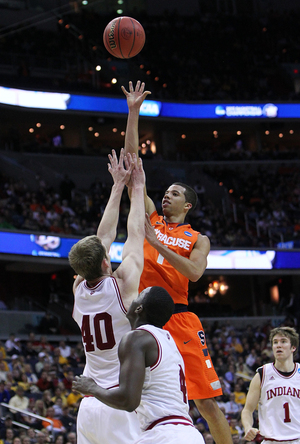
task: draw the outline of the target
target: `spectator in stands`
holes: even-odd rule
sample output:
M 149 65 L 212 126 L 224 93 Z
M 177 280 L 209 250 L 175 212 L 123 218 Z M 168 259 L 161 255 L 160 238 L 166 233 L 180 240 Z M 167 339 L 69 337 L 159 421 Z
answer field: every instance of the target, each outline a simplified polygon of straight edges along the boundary
M 44 351 L 40 351 L 38 355 L 38 361 L 35 365 L 35 373 L 38 375 L 40 375 L 44 367 L 45 363 L 46 353 Z
M 60 417 L 60 419 L 67 432 L 75 432 L 76 430 L 76 420 L 74 416 L 70 414 L 70 409 L 68 405 L 62 407 L 62 414 Z
M 76 432 L 69 432 L 67 435 L 67 441 L 71 444 L 76 444 L 77 442 L 77 437 Z
M 16 347 L 15 338 L 16 338 L 14 333 L 11 333 L 5 343 L 5 348 L 7 355 L 11 356 L 14 354 L 16 354 Z
M 52 377 L 47 372 L 43 370 L 41 373 L 40 377 L 36 383 L 37 386 L 40 391 L 43 392 L 46 390 L 48 391 L 50 390 L 54 390 L 55 387 L 54 384 Z
M 65 434 L 66 430 L 59 418 L 55 418 L 55 411 L 53 407 L 54 406 L 48 407 L 47 412 L 46 418 L 50 420 L 53 423 L 48 423 L 50 422 L 45 420 L 41 422 L 44 428 L 51 432 L 53 431 L 54 432 L 54 436 L 57 436 L 57 434 L 61 433 Z
M 34 409 L 34 413 L 40 416 L 46 417 L 47 409 L 45 405 L 43 400 L 41 399 L 37 399 L 35 402 Z
M 37 375 L 32 371 L 32 367 L 30 363 L 25 363 L 24 366 L 24 373 L 27 377 L 27 381 L 30 386 L 30 390 L 31 392 L 35 392 L 38 391 L 34 388 L 36 388 L 36 384 L 38 380 Z
M 14 435 L 14 430 L 11 428 L 6 428 L 6 431 L 4 440 L 4 444 L 11 444 L 13 443 Z
M 72 389 L 72 384 L 74 377 L 74 372 L 72 370 L 68 369 L 65 375 L 65 376 L 62 381 L 66 390 L 69 391 L 73 390 Z
M 6 381 L 7 377 L 7 375 L 8 371 L 4 368 L 7 368 L 5 367 L 5 363 L 4 362 L 0 362 L 0 381 Z
M 70 356 L 71 352 L 71 347 L 68 345 L 66 345 L 65 340 L 64 342 L 63 340 L 59 342 L 59 346 L 60 354 L 62 357 L 67 358 Z
M 9 405 L 10 407 L 15 407 L 19 409 L 25 410 L 28 408 L 29 402 L 29 398 L 24 395 L 24 389 L 20 386 L 18 385 L 16 390 L 16 394 L 9 401 Z M 10 411 L 14 416 L 16 420 L 20 420 L 21 416 L 19 412 L 14 410 L 11 408 Z
M 59 385 L 55 387 L 54 395 L 51 399 L 53 403 L 55 403 L 57 398 L 60 398 L 62 401 L 62 405 L 63 407 L 67 406 L 67 399 L 65 395 L 63 393 L 60 385 Z
M 234 392 L 233 392 L 235 396 L 235 402 L 241 406 L 242 408 L 245 404 L 246 400 L 246 393 L 242 391 L 241 385 L 238 383 L 236 383 L 234 387 Z
M 52 406 L 53 406 L 53 402 L 51 398 L 51 391 L 49 390 L 45 390 L 42 395 L 42 397 L 41 399 L 43 400 L 44 404 L 47 409 Z
M 226 402 L 225 408 L 226 416 L 232 418 L 236 418 L 242 409 L 240 405 L 235 402 L 235 394 L 233 393 L 232 392 L 229 396 L 229 401 Z

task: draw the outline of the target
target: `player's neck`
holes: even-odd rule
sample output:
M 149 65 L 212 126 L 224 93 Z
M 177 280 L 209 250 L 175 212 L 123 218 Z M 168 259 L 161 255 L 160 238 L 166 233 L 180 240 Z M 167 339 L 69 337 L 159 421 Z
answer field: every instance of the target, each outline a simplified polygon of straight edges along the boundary
M 277 360 L 276 359 L 274 365 L 276 369 L 282 372 L 292 372 L 294 369 L 295 365 L 293 361 L 293 360 L 292 356 L 290 360 L 289 358 L 283 361 Z
M 181 215 L 176 215 L 178 216 L 173 215 L 175 216 L 164 216 L 164 219 L 167 223 L 171 224 L 169 223 L 183 224 L 185 221 L 185 216 Z

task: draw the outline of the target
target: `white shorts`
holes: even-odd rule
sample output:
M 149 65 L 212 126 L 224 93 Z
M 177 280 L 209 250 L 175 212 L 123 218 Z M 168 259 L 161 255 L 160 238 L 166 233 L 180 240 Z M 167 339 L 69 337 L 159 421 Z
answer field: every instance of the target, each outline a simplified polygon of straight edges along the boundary
M 139 423 L 135 412 L 130 413 L 125 411 L 111 408 L 102 403 L 94 397 L 85 397 L 81 402 L 77 418 L 77 444 L 132 444 L 137 440 L 141 433 Z
M 195 427 L 179 424 L 167 424 L 163 425 L 158 425 L 154 427 L 150 430 L 142 432 L 141 435 L 134 444 L 152 444 L 156 443 L 163 444 L 181 444 L 185 443 L 192 444 L 204 444 L 204 440 L 201 434 Z
M 293 444 L 300 444 L 300 437 L 299 439 L 293 440 L 286 440 L 282 441 L 278 440 L 272 440 L 264 439 L 261 444 Z

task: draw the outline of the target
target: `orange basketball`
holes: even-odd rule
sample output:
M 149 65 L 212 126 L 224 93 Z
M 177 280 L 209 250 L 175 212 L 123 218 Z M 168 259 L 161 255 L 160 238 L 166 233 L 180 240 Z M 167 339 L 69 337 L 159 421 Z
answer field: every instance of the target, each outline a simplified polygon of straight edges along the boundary
M 118 58 L 128 59 L 137 55 L 143 48 L 145 41 L 145 32 L 141 24 L 136 20 L 130 17 L 123 16 L 116 18 L 109 22 L 104 31 L 103 36 L 104 45 L 109 53 Z

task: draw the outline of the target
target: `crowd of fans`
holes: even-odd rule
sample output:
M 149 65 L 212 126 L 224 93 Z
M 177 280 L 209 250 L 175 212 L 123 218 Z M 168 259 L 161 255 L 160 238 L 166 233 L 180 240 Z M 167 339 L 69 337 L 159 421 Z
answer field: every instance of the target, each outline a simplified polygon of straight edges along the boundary
M 22 341 L 14 333 L 10 334 L 6 341 L 0 342 L 0 402 L 9 406 L 0 405 L 0 444 L 29 444 L 53 442 L 60 444 L 76 444 L 76 418 L 82 396 L 72 391 L 72 382 L 75 375 L 82 373 L 85 362 L 85 358 L 82 343 L 69 343 L 65 339 L 56 342 L 45 336 L 38 337 L 34 332 L 30 332 L 27 339 Z M 239 416 L 244 405 L 249 384 L 257 368 L 272 360 L 272 351 L 268 341 L 269 330 L 273 327 L 270 322 L 260 327 L 249 325 L 243 328 L 235 328 L 229 323 L 217 324 L 209 324 L 204 320 L 207 344 L 223 389 L 223 395 L 216 399 L 229 422 L 235 444 L 240 443 L 244 431 Z M 200 415 L 193 402 L 190 402 L 190 413 L 198 430 L 203 433 L 206 444 L 213 444 L 206 421 Z M 284 325 L 296 326 L 291 319 L 286 318 Z M 24 410 L 39 416 L 29 416 L 25 413 L 13 408 Z M 258 437 L 256 442 L 261 442 Z
M 165 14 L 159 17 L 136 12 L 135 16 L 142 24 L 146 33 L 146 43 L 141 53 L 129 62 L 112 58 L 103 47 L 102 33 L 107 23 L 115 16 L 101 15 L 87 8 L 83 8 L 81 12 L 63 16 L 55 32 L 32 28 L 22 32 L 21 28 L 0 40 L 0 50 L 3 54 L 2 59 L 6 60 L 5 54 L 9 54 L 12 62 L 19 65 L 17 76 L 3 77 L 3 81 L 16 82 L 28 87 L 32 85 L 65 90 L 69 89 L 85 92 L 98 91 L 122 95 L 119 84 L 111 85 L 111 77 L 122 79 L 129 69 L 133 76 L 145 80 L 152 93 L 152 97 L 161 99 L 191 101 L 231 100 L 252 101 L 299 100 L 299 94 L 295 91 L 293 71 L 288 72 L 284 65 L 298 63 L 299 35 L 298 29 L 299 17 L 299 10 L 287 11 L 283 13 L 271 10 L 260 16 L 236 14 L 203 13 L 185 17 L 175 12 Z M 35 75 L 36 68 L 44 69 L 43 76 Z M 96 73 L 95 66 L 102 63 L 102 70 Z M 56 69 L 61 69 L 60 75 L 55 76 Z
M 213 247 L 267 247 L 281 245 L 297 248 L 300 244 L 300 195 L 299 166 L 290 164 L 270 166 L 266 164 L 259 166 L 239 165 L 239 169 L 233 166 L 208 165 L 201 167 L 198 173 L 200 178 L 202 172 L 211 177 L 224 191 L 225 206 L 214 202 L 209 192 L 199 181 L 193 185 L 199 197 L 196 209 L 188 216 L 188 220 L 195 229 L 208 236 Z M 60 187 L 56 190 L 39 177 L 36 190 L 29 189 L 24 181 L 0 176 L 0 228 L 67 235 L 82 236 L 95 234 L 109 196 L 111 184 L 95 181 L 88 190 L 78 190 L 74 182 L 66 175 L 61 182 Z M 126 224 L 129 207 L 129 200 L 125 191 L 121 203 L 117 239 L 123 242 L 126 238 Z M 164 191 L 163 184 L 161 190 L 148 190 L 159 211 L 161 210 L 161 199 Z

